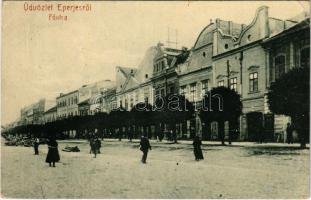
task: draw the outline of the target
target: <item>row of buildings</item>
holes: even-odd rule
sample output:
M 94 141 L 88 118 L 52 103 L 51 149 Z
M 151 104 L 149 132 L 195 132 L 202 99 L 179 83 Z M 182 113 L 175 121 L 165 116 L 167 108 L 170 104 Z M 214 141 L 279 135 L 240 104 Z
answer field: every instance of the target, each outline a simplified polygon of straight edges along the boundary
M 93 114 L 98 111 L 107 112 L 114 108 L 122 107 L 129 110 L 139 102 L 154 103 L 157 97 L 173 93 L 184 95 L 188 100 L 196 105 L 201 103 L 204 93 L 214 87 L 221 86 L 229 87 L 240 94 L 243 105 L 243 113 L 239 121 L 239 133 L 237 140 L 254 140 L 260 134 L 265 134 L 271 140 L 275 139 L 276 135 L 283 135 L 286 123 L 291 119 L 285 116 L 275 115 L 270 112 L 267 102 L 267 94 L 270 84 L 294 67 L 309 67 L 310 52 L 309 48 L 310 38 L 309 15 L 305 13 L 300 14 L 293 18 L 285 20 L 269 17 L 269 7 L 263 6 L 258 8 L 251 23 L 247 25 L 219 19 L 209 23 L 200 33 L 191 49 L 186 48 L 176 49 L 167 47 L 160 43 L 149 48 L 146 52 L 139 65 L 135 68 L 116 66 L 116 81 L 104 81 L 85 86 L 66 94 L 61 94 L 56 99 L 55 107 L 47 107 L 47 101 L 41 100 L 37 103 L 21 110 L 21 123 L 43 123 L 70 116 Z M 194 134 L 199 134 L 208 139 L 217 139 L 217 122 L 210 125 L 203 124 L 197 114 L 193 119 L 177 126 L 179 136 L 187 138 Z

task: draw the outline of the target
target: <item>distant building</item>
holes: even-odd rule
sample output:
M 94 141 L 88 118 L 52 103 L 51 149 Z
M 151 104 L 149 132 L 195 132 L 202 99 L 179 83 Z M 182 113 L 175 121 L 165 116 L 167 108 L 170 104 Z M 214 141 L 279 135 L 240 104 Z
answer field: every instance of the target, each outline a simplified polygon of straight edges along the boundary
M 90 114 L 90 108 L 89 99 L 85 99 L 85 100 L 79 103 L 78 102 L 78 106 L 79 116 L 85 116 Z
M 109 89 L 102 93 L 102 98 L 101 109 L 100 107 L 101 112 L 110 113 L 111 111 L 112 110 L 117 108 L 116 91 L 116 87 Z
M 55 106 L 51 108 L 44 113 L 44 119 L 45 123 L 53 122 L 57 120 L 57 106 Z
M 65 94 L 61 93 L 56 99 L 57 105 L 57 115 L 58 119 L 61 119 L 69 117 L 78 115 L 78 108 L 79 94 L 78 90 L 76 90 Z
M 85 101 L 85 100 L 90 98 L 93 96 L 99 95 L 100 94 L 105 91 L 114 87 L 115 87 L 115 82 L 110 80 L 104 80 L 96 82 L 90 84 L 84 85 L 78 89 L 79 97 L 78 96 L 79 102 L 79 103 Z
M 44 113 L 54 105 L 55 105 L 55 101 L 54 100 L 50 100 L 42 99 L 41 100 L 22 109 L 21 108 L 21 112 L 20 125 L 35 124 L 44 124 L 45 122 Z

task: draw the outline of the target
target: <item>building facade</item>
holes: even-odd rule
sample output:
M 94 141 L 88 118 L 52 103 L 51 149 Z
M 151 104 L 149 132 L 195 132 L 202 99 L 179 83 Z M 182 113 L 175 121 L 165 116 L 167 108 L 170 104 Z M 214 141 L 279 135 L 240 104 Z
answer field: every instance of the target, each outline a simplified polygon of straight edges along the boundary
M 61 119 L 69 117 L 78 115 L 78 110 L 79 94 L 78 90 L 77 90 L 64 94 L 61 93 L 56 99 L 57 105 L 57 115 L 58 119 Z
M 45 122 L 45 120 L 44 113 L 55 105 L 55 100 L 51 100 L 41 99 L 39 101 L 28 106 L 22 109 L 21 110 L 20 125 L 37 124 L 44 124 Z
M 142 60 L 137 68 L 116 67 L 116 96 L 117 108 L 121 107 L 127 110 L 132 110 L 133 106 L 140 102 L 145 102 L 153 105 L 153 88 L 152 84 L 151 79 L 153 72 L 153 64 L 154 58 L 157 53 L 157 47 L 150 47 L 146 52 Z
M 46 123 L 53 122 L 57 120 L 57 106 L 55 106 L 51 108 L 44 113 L 44 123 Z

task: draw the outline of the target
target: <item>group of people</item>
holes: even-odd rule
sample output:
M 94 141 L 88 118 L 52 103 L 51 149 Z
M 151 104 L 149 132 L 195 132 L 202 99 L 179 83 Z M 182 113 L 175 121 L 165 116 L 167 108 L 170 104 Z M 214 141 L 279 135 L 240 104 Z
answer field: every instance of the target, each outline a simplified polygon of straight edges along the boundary
M 60 160 L 60 156 L 58 150 L 58 144 L 55 138 L 53 137 L 52 137 L 47 140 L 48 150 L 48 152 L 46 158 L 46 162 L 50 164 L 48 165 L 51 167 L 55 167 L 55 163 L 59 161 Z M 151 150 L 152 149 L 148 138 L 147 136 L 142 136 L 140 142 L 140 149 L 143 153 L 142 157 L 141 162 L 145 164 L 146 162 L 149 150 Z M 193 143 L 195 159 L 197 161 L 204 159 L 201 147 L 202 143 L 200 137 L 196 136 L 193 141 Z M 101 140 L 97 137 L 91 137 L 90 140 L 90 148 L 91 146 L 90 153 L 94 153 L 94 158 L 96 158 L 96 155 L 100 153 L 101 144 Z M 33 145 L 34 147 L 35 155 L 39 155 L 39 150 L 38 150 L 40 142 L 39 138 L 35 138 Z

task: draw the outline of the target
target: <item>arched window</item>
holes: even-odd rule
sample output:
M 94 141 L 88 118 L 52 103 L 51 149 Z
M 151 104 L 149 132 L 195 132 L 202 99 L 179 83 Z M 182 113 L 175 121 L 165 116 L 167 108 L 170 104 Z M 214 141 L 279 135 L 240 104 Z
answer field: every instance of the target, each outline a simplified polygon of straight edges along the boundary
M 303 67 L 309 67 L 310 63 L 310 51 L 309 47 L 302 49 L 300 53 L 300 66 Z
M 275 79 L 277 79 L 285 73 L 285 56 L 283 55 L 281 55 L 276 57 L 275 58 L 274 64 L 275 68 Z

